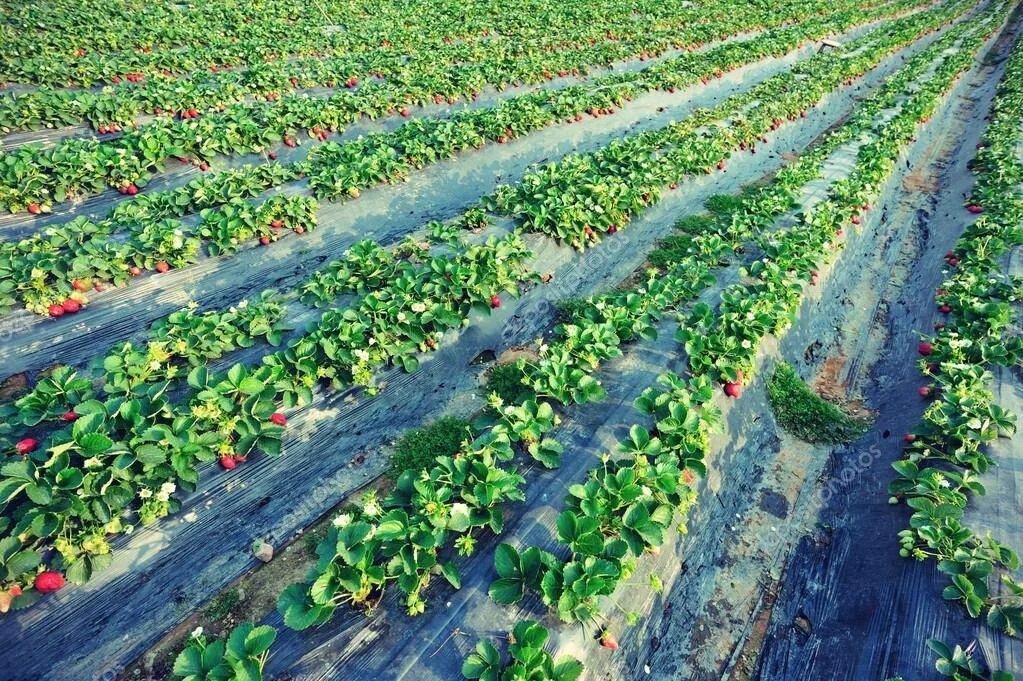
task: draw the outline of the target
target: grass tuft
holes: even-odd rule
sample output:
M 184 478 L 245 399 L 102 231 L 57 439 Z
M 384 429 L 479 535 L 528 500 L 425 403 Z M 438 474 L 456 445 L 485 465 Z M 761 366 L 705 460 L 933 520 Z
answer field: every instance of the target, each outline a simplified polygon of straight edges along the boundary
M 204 610 L 206 615 L 211 621 L 219 622 L 223 620 L 238 606 L 241 601 L 241 595 L 239 591 L 235 589 L 228 589 L 217 595 Z
M 472 425 L 467 420 L 451 416 L 445 416 L 424 427 L 407 432 L 399 439 L 391 456 L 390 475 L 395 479 L 407 470 L 418 470 L 432 466 L 437 456 L 446 455 L 451 456 L 457 452 L 462 441 L 475 435 Z
M 523 366 L 525 362 L 522 358 L 515 361 L 495 365 L 489 370 L 484 394 L 496 393 L 507 404 L 519 404 L 534 395 L 532 389 L 523 382 L 524 374 Z
M 838 407 L 817 395 L 799 376 L 793 367 L 786 363 L 780 363 L 768 383 L 768 395 L 771 406 L 777 420 L 785 430 L 802 440 L 811 443 L 838 444 L 850 442 L 864 434 L 869 427 L 869 420 L 848 415 Z

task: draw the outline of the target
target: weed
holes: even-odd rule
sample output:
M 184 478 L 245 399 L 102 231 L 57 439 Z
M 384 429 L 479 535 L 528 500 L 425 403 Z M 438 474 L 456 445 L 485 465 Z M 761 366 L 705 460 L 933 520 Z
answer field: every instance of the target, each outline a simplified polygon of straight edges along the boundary
M 768 384 L 768 396 L 776 418 L 783 428 L 800 439 L 812 443 L 838 444 L 853 441 L 865 432 L 870 424 L 867 420 L 852 417 L 833 404 L 820 397 L 800 378 L 792 366 L 786 363 L 782 363 L 777 366 Z

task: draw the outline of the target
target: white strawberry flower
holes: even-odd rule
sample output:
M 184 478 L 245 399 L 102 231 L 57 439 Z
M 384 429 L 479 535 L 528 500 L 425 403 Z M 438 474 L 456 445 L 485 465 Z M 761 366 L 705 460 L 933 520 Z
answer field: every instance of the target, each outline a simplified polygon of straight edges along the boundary
M 202 626 L 198 626 L 191 632 L 191 636 L 192 638 L 196 638 L 200 637 L 203 633 L 204 630 Z
M 741 346 L 745 349 L 749 349 L 753 346 L 752 345 L 751 341 L 749 339 L 745 339 L 741 342 Z
M 411 309 L 413 312 L 420 313 L 425 312 L 426 308 L 425 304 L 421 302 L 416 302 L 411 305 Z
M 161 491 L 169 495 L 176 491 L 176 484 L 172 482 L 166 482 L 161 485 Z
M 335 527 L 342 528 L 347 526 L 351 524 L 352 520 L 351 514 L 346 513 L 342 513 L 333 519 L 332 523 Z
M 150 489 L 144 488 L 139 491 L 139 497 L 143 499 L 147 499 L 152 496 L 152 492 Z

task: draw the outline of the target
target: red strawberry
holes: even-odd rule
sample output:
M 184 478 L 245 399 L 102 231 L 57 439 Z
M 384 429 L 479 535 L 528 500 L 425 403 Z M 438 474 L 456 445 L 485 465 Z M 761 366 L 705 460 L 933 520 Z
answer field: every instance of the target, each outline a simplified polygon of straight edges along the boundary
M 303 234 L 305 230 L 303 226 L 299 225 L 300 226 L 297 226 L 293 229 L 294 233 L 299 234 L 299 235 Z
M 973 214 L 979 214 L 983 212 L 983 208 L 979 205 L 975 204 L 971 204 L 966 207 L 968 211 Z
M 723 170 L 725 169 L 725 165 L 724 161 L 720 161 L 719 163 L 718 161 L 717 168 L 719 170 Z
M 918 352 L 922 355 L 926 356 L 930 355 L 933 351 L 933 345 L 928 341 L 920 341 L 918 344 Z
M 76 313 L 81 309 L 81 305 L 78 301 L 68 298 L 62 304 L 64 311 L 68 313 Z
M 611 225 L 607 230 L 609 234 L 613 234 L 617 232 L 619 228 L 615 225 Z
M 283 227 L 285 222 L 281 219 L 276 219 L 278 220 L 273 220 L 270 222 L 270 226 L 275 229 L 279 229 Z
M 89 286 L 86 282 L 75 278 L 72 282 L 73 289 L 84 292 L 88 290 Z
M 273 423 L 280 426 L 284 426 L 287 424 L 287 420 L 284 414 L 279 412 L 276 412 L 271 415 L 270 420 Z
M 139 190 L 135 184 L 129 184 L 126 189 L 127 194 L 133 196 L 137 194 Z
M 730 397 L 735 398 L 739 398 L 742 393 L 742 387 L 741 383 L 737 382 L 727 382 L 724 387 L 724 392 Z
M 277 157 L 277 153 L 272 151 L 268 153 L 268 158 L 271 160 L 275 160 Z
M 46 571 L 37 575 L 34 581 L 34 588 L 41 593 L 50 593 L 58 590 L 65 585 L 65 581 L 63 577 L 59 572 L 51 571 Z
M 219 462 L 222 467 L 227 470 L 231 470 L 237 467 L 237 463 L 234 457 L 229 455 L 225 455 L 220 458 Z
M 930 396 L 931 392 L 931 388 L 927 386 L 921 386 L 918 391 L 921 397 L 926 397 Z
M 25 438 L 16 443 L 15 448 L 18 454 L 24 457 L 35 450 L 37 447 L 38 443 L 36 439 L 29 437 L 30 438 Z
M 62 415 L 62 420 L 69 422 L 77 420 L 79 416 L 75 411 L 69 410 Z
M 159 261 L 155 266 L 156 271 L 161 273 L 165 273 L 170 269 L 170 265 L 165 261 Z
M 912 433 L 908 433 L 903 436 L 903 441 L 907 443 L 911 443 L 915 441 L 916 440 L 916 436 Z
M 62 305 L 54 303 L 48 306 L 47 310 L 51 317 L 58 317 L 64 315 L 65 311 Z
M 408 118 L 410 116 L 410 112 L 407 108 L 403 107 L 400 111 L 401 116 L 404 117 Z
M 935 331 L 939 331 L 945 327 L 945 324 L 942 322 L 936 322 L 934 326 Z
M 262 245 L 265 246 L 269 245 L 271 242 L 270 238 L 267 236 L 261 236 L 259 240 Z
M 200 171 L 204 172 L 208 170 L 209 168 L 209 164 L 205 162 L 201 162 L 198 167 Z
M 142 269 L 140 267 L 136 266 L 131 266 L 129 269 L 129 273 L 133 276 L 138 276 L 142 273 Z
M 11 597 L 16 597 L 21 596 L 23 592 L 21 587 L 18 585 L 12 585 L 8 591 Z
M 861 224 L 861 221 L 858 215 L 854 215 L 850 218 L 852 223 L 857 225 Z
M 940 312 L 947 314 L 947 313 L 951 312 L 952 309 L 950 305 L 946 304 L 942 304 L 939 308 Z
M 498 295 L 491 295 L 490 301 L 490 305 L 492 309 L 498 309 L 501 305 L 501 301 Z
M 30 214 L 39 214 L 41 211 L 41 206 L 37 203 L 28 203 L 27 209 Z
M 600 641 L 600 645 L 612 651 L 618 650 L 618 644 L 617 640 L 610 631 L 605 629 L 601 634 Z

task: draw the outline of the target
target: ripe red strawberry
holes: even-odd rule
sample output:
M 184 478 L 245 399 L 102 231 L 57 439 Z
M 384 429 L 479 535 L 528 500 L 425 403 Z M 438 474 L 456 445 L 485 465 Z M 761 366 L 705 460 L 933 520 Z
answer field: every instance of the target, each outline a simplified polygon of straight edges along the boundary
M 741 383 L 737 382 L 727 382 L 724 387 L 724 391 L 727 396 L 734 398 L 739 398 L 742 393 L 742 387 Z
M 74 289 L 84 292 L 88 290 L 89 286 L 86 282 L 79 279 L 75 279 L 71 282 Z
M 58 590 L 65 585 L 65 581 L 63 577 L 59 572 L 51 571 L 46 571 L 37 575 L 34 581 L 34 588 L 41 593 L 50 593 Z
M 205 162 L 201 162 L 198 167 L 200 171 L 205 172 L 209 170 L 209 164 Z
M 30 214 L 39 214 L 41 211 L 41 206 L 37 203 L 28 203 L 27 209 Z
M 720 171 L 725 169 L 725 165 L 724 161 L 719 161 L 717 165 L 717 169 Z
M 69 422 L 77 420 L 80 416 L 72 410 L 69 410 L 62 415 L 62 420 Z
M 299 234 L 299 235 L 303 234 L 305 230 L 303 226 L 299 225 L 300 226 L 297 226 L 293 229 L 294 233 Z
M 928 341 L 920 341 L 918 344 L 918 352 L 922 355 L 926 356 L 930 355 L 933 351 L 933 345 Z
M 925 398 L 931 395 L 931 388 L 927 386 L 921 386 L 918 391 L 920 396 Z
M 278 220 L 273 220 L 270 222 L 270 226 L 275 229 L 279 229 L 283 227 L 285 222 L 281 219 L 276 219 Z
M 58 317 L 64 315 L 65 311 L 62 305 L 54 303 L 54 304 L 49 305 L 47 309 L 50 316 L 53 317 Z
M 908 433 L 903 436 L 903 441 L 908 444 L 913 442 L 916 440 L 916 436 L 912 433 Z
M 495 294 L 490 297 L 490 305 L 492 309 L 498 309 L 501 305 L 501 301 L 498 295 Z
M 22 595 L 23 591 L 20 585 L 12 585 L 8 591 L 11 597 L 17 597 Z
M 960 260 L 956 258 L 952 258 L 948 260 L 948 264 L 952 267 L 956 267 L 960 262 Z
M 601 634 L 600 641 L 600 645 L 612 651 L 618 650 L 618 644 L 617 640 L 611 632 L 605 629 Z
M 79 302 L 68 297 L 62 304 L 64 311 L 68 313 L 74 313 L 78 312 L 82 308 Z
M 861 221 L 858 215 L 853 215 L 851 218 L 851 222 L 856 225 L 862 224 L 861 223 Z
M 29 437 L 30 438 L 25 438 L 16 443 L 15 448 L 17 453 L 24 457 L 35 450 L 39 444 L 36 439 Z
M 946 304 L 942 304 L 939 308 L 939 311 L 946 314 L 950 312 L 951 312 L 952 309 L 950 305 Z
M 220 464 L 224 469 L 229 470 L 236 469 L 237 463 L 234 457 L 229 455 L 225 455 L 220 458 L 219 461 Z
M 609 234 L 613 234 L 617 232 L 619 228 L 615 225 L 611 225 L 607 230 Z
M 135 184 L 129 184 L 126 189 L 126 193 L 133 196 L 137 194 L 139 190 Z
M 277 153 L 272 151 L 268 153 L 268 158 L 271 160 L 275 160 L 277 157 Z
M 156 271 L 162 273 L 169 271 L 170 265 L 165 261 L 159 261 L 155 266 Z
M 130 267 L 129 268 L 129 273 L 133 276 L 138 276 L 142 273 L 142 269 L 140 267 L 136 266 L 132 266 Z
M 262 245 L 264 246 L 268 246 L 271 242 L 270 238 L 267 236 L 261 236 L 259 240 Z
M 973 214 L 979 214 L 983 212 L 983 208 L 979 205 L 975 204 L 971 204 L 966 207 L 968 211 Z
M 270 420 L 273 423 L 280 426 L 284 426 L 287 424 L 287 420 L 284 414 L 280 412 L 276 412 L 271 415 Z
M 400 115 L 403 117 L 407 118 L 410 116 L 410 112 L 407 108 L 403 107 L 400 111 Z

